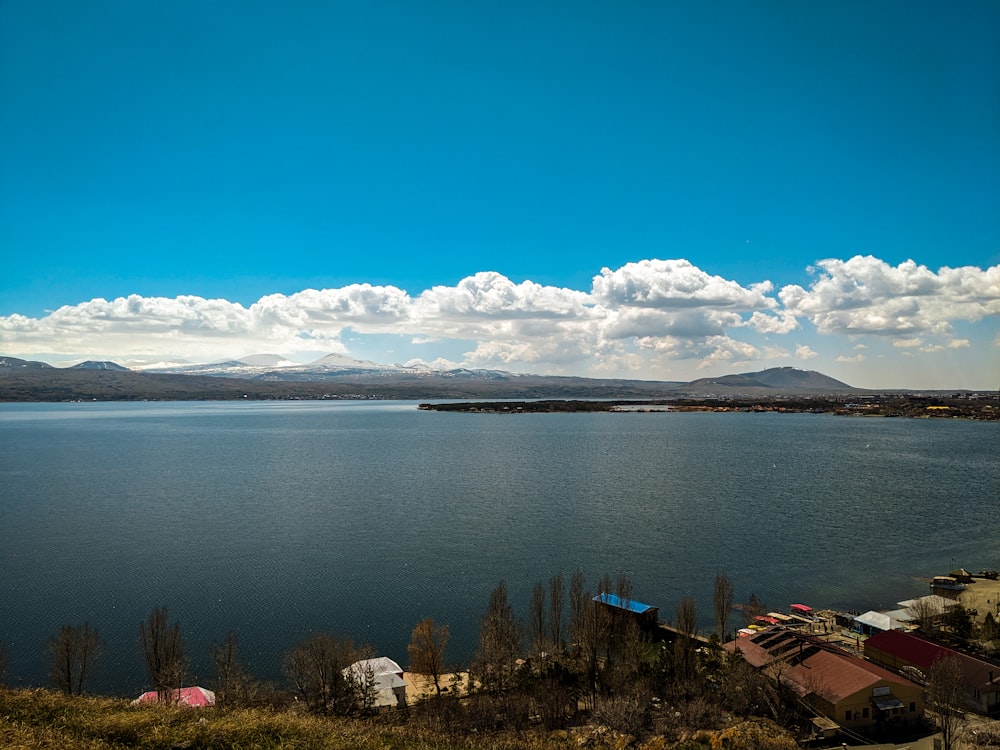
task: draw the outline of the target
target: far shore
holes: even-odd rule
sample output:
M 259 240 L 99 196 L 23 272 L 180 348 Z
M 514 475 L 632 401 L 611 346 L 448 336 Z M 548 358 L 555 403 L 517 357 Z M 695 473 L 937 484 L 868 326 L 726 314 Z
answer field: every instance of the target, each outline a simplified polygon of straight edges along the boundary
M 847 398 L 817 397 L 798 397 L 699 399 L 589 400 L 553 399 L 549 400 L 473 401 L 422 403 L 417 408 L 426 411 L 453 412 L 508 415 L 534 413 L 662 413 L 674 412 L 804 413 L 878 417 L 898 417 L 932 419 L 965 419 L 991 421 L 1000 420 L 1000 398 L 886 397 L 853 397 Z

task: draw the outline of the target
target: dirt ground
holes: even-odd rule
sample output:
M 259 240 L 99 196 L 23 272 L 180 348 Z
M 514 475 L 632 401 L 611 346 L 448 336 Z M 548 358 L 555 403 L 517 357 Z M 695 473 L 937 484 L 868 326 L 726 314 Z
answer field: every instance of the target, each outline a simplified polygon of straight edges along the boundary
M 407 687 L 406 695 L 408 704 L 412 705 L 426 698 L 433 697 L 436 693 L 433 681 L 429 676 L 405 671 L 404 677 Z M 444 694 L 463 694 L 467 692 L 468 684 L 468 672 L 443 674 L 438 681 Z
M 992 580 L 984 578 L 974 577 L 973 583 L 967 584 L 965 589 L 958 594 L 960 603 L 968 610 L 977 610 L 974 619 L 981 624 L 987 612 L 992 612 L 995 619 L 1000 613 L 1000 580 Z

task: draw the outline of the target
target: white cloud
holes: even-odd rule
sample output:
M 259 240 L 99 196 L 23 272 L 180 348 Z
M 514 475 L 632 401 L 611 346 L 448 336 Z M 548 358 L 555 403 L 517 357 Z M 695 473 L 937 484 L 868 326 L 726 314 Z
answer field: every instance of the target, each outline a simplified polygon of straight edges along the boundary
M 480 272 L 459 282 L 455 287 L 435 286 L 420 295 L 415 306 L 415 317 L 427 320 L 462 320 L 470 318 L 503 319 L 542 318 L 549 319 L 581 316 L 588 298 L 585 293 L 567 289 L 541 285 L 528 281 L 518 284 L 496 272 Z
M 802 330 L 799 324 L 808 319 L 820 335 L 847 334 L 854 340 L 873 335 L 889 337 L 898 353 L 926 351 L 932 347 L 983 352 L 966 337 L 976 320 L 1000 313 L 1000 267 L 941 269 L 935 273 L 910 261 L 893 268 L 875 257 L 821 261 L 809 288 L 786 285 L 775 298 L 769 281 L 746 285 L 705 272 L 685 260 L 643 260 L 595 275 L 589 292 L 514 280 L 492 271 L 477 272 L 452 286 L 438 285 L 413 295 L 397 287 L 365 284 L 265 296 L 247 307 L 227 300 L 187 296 L 169 298 L 130 296 L 112 300 L 96 299 L 64 307 L 35 319 L 16 314 L 0 318 L 0 352 L 23 356 L 38 353 L 125 359 L 152 357 L 208 361 L 266 351 L 292 357 L 297 351 L 351 354 L 349 349 L 387 336 L 419 347 L 449 366 L 494 366 L 521 371 L 654 377 L 693 372 L 695 366 L 736 368 L 751 363 L 817 359 L 819 355 L 807 342 L 797 344 L 792 355 L 766 338 Z M 840 357 L 841 362 L 863 362 L 866 343 L 858 342 L 858 357 Z M 369 346 L 363 358 L 378 358 Z M 962 338 L 951 329 L 961 321 Z
M 605 268 L 593 279 L 592 294 L 595 299 L 611 307 L 644 307 L 673 310 L 697 307 L 732 309 L 746 311 L 776 308 L 776 301 L 767 295 L 772 289 L 772 284 L 767 281 L 744 288 L 737 282 L 710 275 L 683 259 L 670 260 L 645 260 L 628 264 L 616 270 Z
M 835 361 L 839 363 L 858 363 L 866 361 L 866 356 L 863 354 L 858 354 L 852 357 L 849 357 L 842 355 L 836 357 Z
M 795 316 L 783 311 L 778 315 L 766 313 L 759 311 L 754 311 L 750 318 L 748 324 L 757 331 L 765 334 L 769 333 L 786 334 L 798 328 L 799 324 Z
M 460 363 L 444 358 L 439 358 L 429 361 L 418 358 L 414 358 L 406 361 L 403 366 L 418 368 L 425 368 L 433 370 L 448 370 L 457 369 L 461 367 Z
M 977 321 L 987 316 L 1000 314 L 1000 265 L 983 270 L 975 267 L 942 268 L 936 273 L 910 260 L 894 267 L 872 256 L 856 256 L 846 261 L 831 259 L 820 261 L 814 270 L 818 277 L 807 290 L 797 285 L 784 286 L 778 295 L 788 313 L 809 319 L 821 333 L 866 334 L 915 338 L 919 333 L 950 337 L 952 321 Z

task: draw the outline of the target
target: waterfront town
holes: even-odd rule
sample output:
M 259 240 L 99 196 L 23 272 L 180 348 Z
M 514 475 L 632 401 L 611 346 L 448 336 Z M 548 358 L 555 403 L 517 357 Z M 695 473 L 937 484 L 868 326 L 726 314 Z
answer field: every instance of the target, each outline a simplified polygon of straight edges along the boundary
M 252 680 L 239 658 L 235 639 L 212 649 L 218 671 L 207 686 L 184 684 L 183 660 L 169 663 L 181 635 L 161 609 L 139 628 L 155 688 L 130 701 L 82 696 L 87 654 L 99 656 L 97 633 L 66 627 L 50 643 L 55 657 L 52 675 L 60 691 L 0 689 L 0 739 L 9 747 L 263 747 L 347 748 L 361 746 L 352 732 L 364 732 L 366 748 L 405 747 L 418 735 L 427 748 L 639 748 L 643 750 L 784 750 L 798 747 L 936 750 L 1000 748 L 1000 578 L 997 571 L 957 569 L 927 580 L 927 593 L 883 611 L 840 612 L 797 601 L 768 608 L 752 594 L 747 602 L 732 602 L 732 586 L 723 574 L 716 577 L 714 602 L 717 627 L 707 634 L 697 628 L 693 599 L 681 600 L 674 618 L 662 618 L 659 607 L 639 601 L 626 577 L 602 579 L 596 596 L 585 591 L 576 576 L 568 589 L 569 618 L 562 622 L 562 577 L 537 586 L 527 622 L 514 616 L 503 582 L 494 590 L 482 622 L 476 656 L 470 666 L 454 667 L 445 658 L 448 628 L 425 619 L 414 628 L 407 659 L 379 654 L 317 632 L 286 656 L 287 690 Z M 323 717 L 323 724 L 310 724 L 313 740 L 284 744 L 302 731 L 295 716 Z M 234 741 L 240 732 L 273 733 L 277 743 Z M 127 741 L 93 739 L 114 722 Z M 158 742 L 169 725 L 175 739 Z M 185 731 L 203 737 L 196 744 Z

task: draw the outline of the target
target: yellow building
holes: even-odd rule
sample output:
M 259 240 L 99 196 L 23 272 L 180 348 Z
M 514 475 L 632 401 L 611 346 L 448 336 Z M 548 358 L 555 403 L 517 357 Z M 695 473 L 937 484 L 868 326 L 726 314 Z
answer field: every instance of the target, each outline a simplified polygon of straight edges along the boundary
M 726 645 L 727 650 L 740 652 L 751 665 L 763 670 L 790 687 L 803 702 L 845 729 L 881 736 L 888 736 L 915 728 L 920 724 L 924 711 L 923 689 L 917 684 L 884 668 L 853 655 L 815 636 L 779 627 L 774 627 L 749 637 L 739 639 Z

